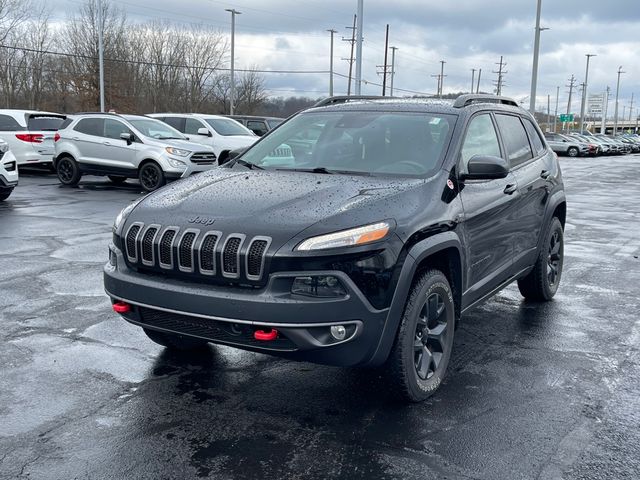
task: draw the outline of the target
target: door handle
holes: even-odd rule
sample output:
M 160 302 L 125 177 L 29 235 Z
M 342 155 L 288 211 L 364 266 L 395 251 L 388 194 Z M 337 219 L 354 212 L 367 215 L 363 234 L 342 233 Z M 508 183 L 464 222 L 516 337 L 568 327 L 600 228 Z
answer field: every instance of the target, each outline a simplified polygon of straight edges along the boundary
M 102 143 L 104 144 L 102 145 L 109 146 L 112 144 L 110 142 L 106 141 Z
M 517 191 L 517 184 L 509 184 L 504 188 L 503 192 L 506 194 L 510 195 Z
M 79 139 L 79 137 L 73 137 L 71 138 L 75 141 L 78 141 Z
M 546 179 L 550 176 L 550 172 L 546 170 L 542 170 L 540 174 L 540 177 L 544 179 Z

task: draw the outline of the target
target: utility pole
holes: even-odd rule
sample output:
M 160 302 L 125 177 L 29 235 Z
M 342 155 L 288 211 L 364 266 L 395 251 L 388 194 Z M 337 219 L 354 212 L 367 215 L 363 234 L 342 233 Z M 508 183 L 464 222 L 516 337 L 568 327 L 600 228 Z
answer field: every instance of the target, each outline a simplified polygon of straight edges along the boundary
M 550 130 L 549 126 L 550 128 L 550 96 L 548 93 L 547 98 L 547 129 L 545 130 L 549 131 Z
M 389 31 L 389 24 L 386 24 L 385 43 L 384 59 L 383 74 L 382 96 L 386 96 L 386 82 L 387 78 L 388 60 L 388 53 L 389 47 L 388 49 Z
M 443 60 L 441 60 L 440 63 L 441 65 L 440 82 L 439 98 L 442 98 L 443 94 L 443 90 L 444 76 L 445 78 L 444 71 L 444 66 L 446 62 Z
M 100 113 L 105 111 L 104 82 L 104 48 L 103 44 L 104 26 L 102 3 L 102 0 L 97 0 L 97 19 L 98 45 L 99 67 L 99 91 Z
M 480 84 L 481 77 L 482 71 L 482 70 L 480 67 L 478 74 L 477 84 L 476 93 L 479 94 Z
M 329 73 L 330 77 L 329 82 L 329 96 L 332 97 L 333 95 L 333 63 L 334 41 L 334 34 L 338 32 L 333 29 L 329 29 L 326 31 L 330 32 L 330 68 Z
M 538 0 L 537 3 L 536 18 L 535 31 L 534 44 L 533 63 L 531 84 L 530 103 L 529 111 L 533 114 L 535 110 L 538 68 L 540 41 L 540 32 L 549 28 L 541 28 L 540 26 L 541 8 L 542 0 Z
M 553 128 L 553 132 L 556 133 L 557 120 L 558 114 L 559 98 L 559 94 L 560 86 L 557 86 L 556 100 L 555 105 L 555 110 Z
M 393 46 L 389 48 L 392 50 L 391 72 L 390 77 L 390 96 L 394 95 L 393 89 L 394 85 L 395 67 L 395 54 L 398 47 Z
M 355 84 L 355 95 L 361 95 L 362 71 L 362 53 L 363 31 L 363 12 L 364 8 L 363 4 L 364 0 L 358 0 L 357 7 L 357 29 L 356 52 L 356 61 Z
M 498 74 L 498 78 L 495 83 L 496 87 L 496 96 L 500 96 L 502 92 L 502 88 L 504 84 L 503 77 L 508 72 L 503 70 L 507 64 L 503 62 L 503 56 L 500 57 L 500 62 L 496 63 L 499 67 L 499 71 L 494 71 L 492 72 Z M 534 106 L 535 109 L 535 103 Z
M 572 75 L 570 79 L 570 84 L 565 86 L 569 87 L 569 94 L 566 114 L 569 115 L 571 110 L 572 98 L 573 90 L 575 86 L 575 78 L 573 74 Z M 569 128 L 568 123 L 566 126 L 568 132 Z
M 235 89 L 234 65 L 235 59 L 235 16 L 242 13 L 234 9 L 224 9 L 231 13 L 231 43 L 230 76 L 230 115 L 234 115 Z
M 580 131 L 583 132 L 585 128 L 585 110 L 587 98 L 588 79 L 590 58 L 598 55 L 592 54 L 584 54 L 587 58 L 585 75 L 585 79 L 583 84 L 583 88 L 581 106 L 581 111 L 580 115 L 581 121 L 581 127 Z
M 632 118 L 633 107 L 634 103 L 634 93 L 632 93 L 630 104 L 629 122 L 631 122 Z
M 477 69 L 473 68 L 470 70 L 472 71 L 471 88 L 470 93 L 473 93 L 474 89 L 475 81 L 475 74 L 476 70 Z
M 605 135 L 606 129 L 606 121 L 608 110 L 608 105 L 610 94 L 610 88 L 608 85 L 605 92 L 603 96 L 603 111 L 601 123 L 601 133 Z
M 618 117 L 619 103 L 619 96 L 620 78 L 621 74 L 625 73 L 627 72 L 622 71 L 622 66 L 620 66 L 617 73 L 617 81 L 616 96 L 615 105 L 614 122 L 614 126 L 613 137 L 617 136 Z
M 348 60 L 349 64 L 348 83 L 347 95 L 350 96 L 351 94 L 352 75 L 352 71 L 354 60 L 354 46 L 356 41 L 355 37 L 356 33 L 356 15 L 354 15 L 353 23 L 353 27 L 344 27 L 347 29 L 352 29 L 352 34 L 351 39 L 345 39 L 343 36 L 342 40 L 350 43 L 350 57 Z

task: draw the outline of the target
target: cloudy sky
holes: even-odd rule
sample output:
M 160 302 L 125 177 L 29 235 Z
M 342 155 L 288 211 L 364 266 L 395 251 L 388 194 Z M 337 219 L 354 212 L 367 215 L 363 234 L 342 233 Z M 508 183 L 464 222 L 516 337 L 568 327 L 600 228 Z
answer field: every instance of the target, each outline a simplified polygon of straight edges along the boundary
M 436 92 L 436 79 L 431 76 L 440 72 L 440 60 L 446 60 L 444 92 L 470 90 L 472 68 L 482 69 L 481 90 L 492 91 L 501 54 L 507 64 L 503 93 L 528 103 L 534 34 L 536 0 L 364 0 L 364 16 L 363 79 L 369 82 L 362 87 L 362 94 L 380 94 L 381 88 L 372 84 L 382 82 L 375 66 L 384 63 L 384 25 L 390 24 L 390 45 L 397 46 L 395 86 L 404 90 L 427 93 Z M 229 34 L 230 15 L 224 8 L 235 8 L 243 13 L 236 18 L 236 66 L 240 68 L 254 66 L 269 70 L 329 70 L 329 28 L 336 29 L 334 59 L 335 71 L 345 76 L 348 72 L 349 44 L 340 40 L 351 35 L 349 30 L 357 4 L 357 0 L 248 0 L 226 1 L 202 0 L 110 0 L 113 4 L 125 10 L 130 20 L 166 19 L 183 24 L 207 24 Z M 555 104 L 556 87 L 560 86 L 560 111 L 567 110 L 568 78 L 574 73 L 578 85 L 584 81 L 586 52 L 598 55 L 590 60 L 589 93 L 600 93 L 609 85 L 614 96 L 619 65 L 625 72 L 621 78 L 621 109 L 629 104 L 633 93 L 640 98 L 640 0 L 542 0 L 542 26 L 550 29 L 542 32 L 537 104 L 546 109 L 547 95 L 551 94 L 553 111 Z M 300 95 L 319 97 L 328 92 L 328 74 L 301 74 L 265 74 L 267 86 L 273 95 Z M 336 76 L 335 94 L 346 93 L 346 78 Z M 66 12 L 79 8 L 80 0 L 56 0 L 67 5 Z M 579 92 L 574 98 L 572 111 L 579 112 Z

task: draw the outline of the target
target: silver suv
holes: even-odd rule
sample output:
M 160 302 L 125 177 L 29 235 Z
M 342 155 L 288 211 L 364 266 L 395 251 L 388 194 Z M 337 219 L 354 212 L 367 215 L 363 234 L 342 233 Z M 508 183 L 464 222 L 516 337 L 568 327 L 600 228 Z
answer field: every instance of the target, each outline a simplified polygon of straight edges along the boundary
M 55 136 L 55 148 L 54 165 L 60 182 L 66 185 L 77 185 L 83 174 L 106 175 L 114 183 L 121 184 L 128 178 L 138 178 L 143 188 L 148 191 L 156 190 L 170 180 L 186 177 L 193 173 L 207 170 L 216 166 L 216 155 L 211 147 L 187 141 L 187 138 L 178 131 L 161 121 L 144 116 L 134 115 L 100 114 L 78 114 L 65 122 Z
M 4 140 L 0 139 L 0 201 L 6 200 L 11 194 L 14 188 L 18 183 L 18 170 L 16 158 L 11 151 L 8 144 Z

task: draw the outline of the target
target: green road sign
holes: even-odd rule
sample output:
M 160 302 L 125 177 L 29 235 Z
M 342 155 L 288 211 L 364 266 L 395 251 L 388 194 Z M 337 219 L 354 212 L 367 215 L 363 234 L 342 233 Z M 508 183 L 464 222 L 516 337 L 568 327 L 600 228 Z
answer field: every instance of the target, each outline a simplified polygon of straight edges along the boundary
M 559 120 L 562 122 L 573 122 L 574 120 L 574 114 L 562 114 L 560 115 L 559 116 Z

